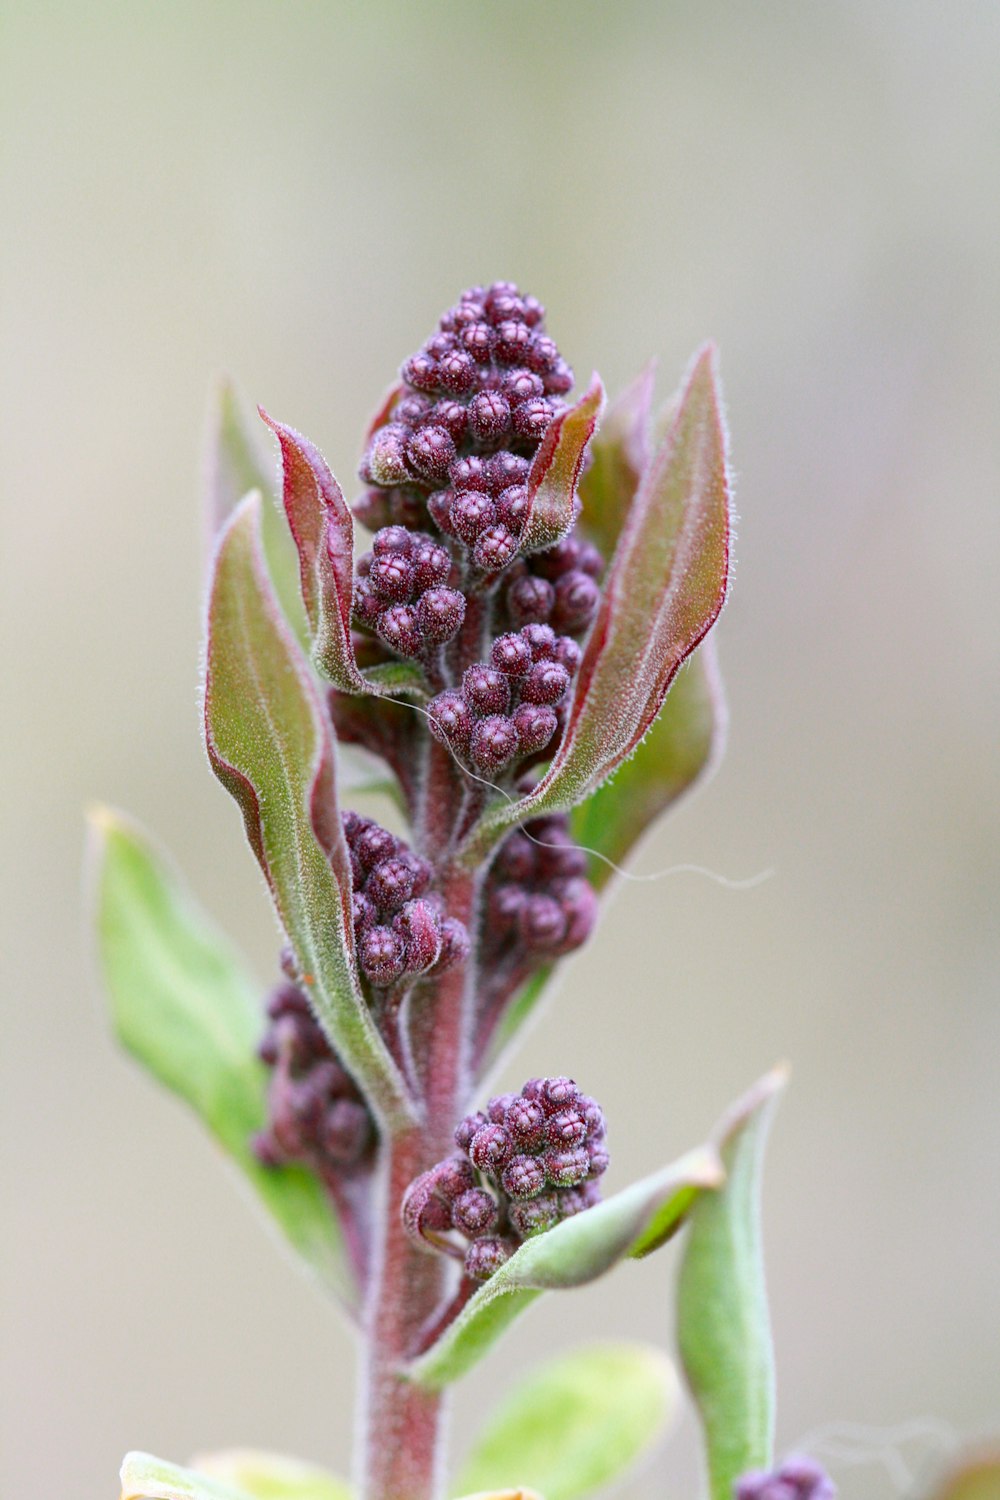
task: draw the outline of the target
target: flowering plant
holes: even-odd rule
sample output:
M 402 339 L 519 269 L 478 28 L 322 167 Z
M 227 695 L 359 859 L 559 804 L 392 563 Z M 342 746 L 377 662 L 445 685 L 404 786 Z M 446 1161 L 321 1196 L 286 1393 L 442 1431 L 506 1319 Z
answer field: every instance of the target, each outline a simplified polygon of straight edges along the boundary
M 261 412 L 281 451 L 280 517 L 229 392 L 222 392 L 211 488 L 216 537 L 208 597 L 203 719 L 210 766 L 237 803 L 282 929 L 281 975 L 262 1016 L 254 983 L 146 837 L 124 817 L 103 809 L 94 819 L 96 912 L 101 962 L 122 1043 L 202 1116 L 302 1260 L 360 1329 L 364 1351 L 354 1493 L 366 1500 L 425 1500 L 447 1485 L 442 1419 L 449 1389 L 541 1293 L 585 1284 L 626 1260 L 645 1258 L 686 1225 L 677 1291 L 679 1356 L 702 1423 L 712 1500 L 820 1500 L 833 1493 L 823 1472 L 805 1459 L 774 1467 L 772 1355 L 758 1229 L 759 1158 L 782 1072 L 763 1078 L 728 1112 L 708 1143 L 610 1197 L 601 1194 L 609 1141 L 601 1106 L 567 1077 L 530 1078 L 518 1092 L 482 1096 L 563 959 L 589 939 L 608 880 L 649 825 L 712 766 L 724 722 L 710 633 L 729 587 L 731 516 L 725 433 L 712 349 L 697 354 L 679 394 L 654 421 L 650 370 L 606 410 L 598 377 L 572 402 L 573 374 L 544 328 L 544 309 L 508 282 L 466 291 L 386 395 L 368 431 L 353 513 L 317 448 L 292 428 Z M 485 1426 L 454 1493 L 540 1491 L 553 1500 L 591 1493 L 617 1478 L 652 1442 L 676 1405 L 672 1368 L 656 1349 L 620 1343 L 586 1347 L 531 1374 Z M 169 1500 L 341 1500 L 345 1484 L 312 1467 L 248 1451 L 209 1456 L 187 1471 L 139 1453 L 125 1459 L 123 1494 Z M 385 792 L 400 835 L 343 805 L 350 786 Z M 355 560 L 355 518 L 373 535 Z

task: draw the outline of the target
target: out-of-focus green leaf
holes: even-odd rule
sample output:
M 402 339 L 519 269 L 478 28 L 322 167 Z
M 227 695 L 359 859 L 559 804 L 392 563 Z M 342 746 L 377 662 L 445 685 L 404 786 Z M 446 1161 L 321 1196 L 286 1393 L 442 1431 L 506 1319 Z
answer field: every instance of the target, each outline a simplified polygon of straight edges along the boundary
M 698 1148 L 670 1166 L 525 1242 L 479 1289 L 438 1341 L 407 1368 L 410 1378 L 430 1388 L 440 1388 L 456 1380 L 485 1355 L 507 1327 L 543 1290 L 571 1288 L 592 1281 L 626 1258 L 644 1255 L 661 1245 L 676 1231 L 701 1193 L 717 1188 L 723 1177 L 717 1155 L 709 1148 Z
M 195 1456 L 191 1466 L 198 1473 L 229 1486 L 254 1500 L 351 1500 L 351 1489 L 344 1480 L 317 1466 L 294 1458 L 251 1449 L 233 1449 L 216 1453 Z
M 206 465 L 206 519 L 210 549 L 230 514 L 249 491 L 258 490 L 263 497 L 262 518 L 262 544 L 268 567 L 282 610 L 301 645 L 308 647 L 308 628 L 299 589 L 298 560 L 291 534 L 275 498 L 273 466 L 264 460 L 244 418 L 244 414 L 232 381 L 226 377 L 219 380 L 211 400 Z
M 463 1472 L 459 1489 L 486 1489 L 514 1481 L 531 1485 L 551 1500 L 576 1500 L 623 1476 L 658 1439 L 677 1409 L 678 1381 L 671 1362 L 656 1348 L 640 1344 L 609 1343 L 587 1346 L 539 1367 L 519 1382 L 488 1423 Z
M 463 1496 L 460 1500 L 543 1500 L 543 1497 L 533 1490 L 518 1487 L 513 1489 L 483 1491 Z
M 652 727 L 633 755 L 588 799 L 572 811 L 572 837 L 592 855 L 588 877 L 598 890 L 613 878 L 615 868 L 662 813 L 714 767 L 721 753 L 726 725 L 725 705 L 716 664 L 714 641 L 711 635 L 681 668 Z
M 650 413 L 655 377 L 655 364 L 651 363 L 615 401 L 610 404 L 590 445 L 591 463 L 580 479 L 578 493 L 582 505 L 581 526 L 606 557 L 611 558 L 617 545 L 621 529 L 648 461 Z
M 247 835 L 270 888 L 281 923 L 293 947 L 315 1012 L 340 1057 L 383 1121 L 398 1123 L 411 1119 L 406 1086 L 364 1002 L 356 973 L 351 915 L 351 873 L 338 810 L 330 728 L 309 671 L 277 608 L 259 546 L 259 500 L 252 496 L 243 501 L 223 531 L 216 557 L 209 602 L 204 713 L 208 754 L 217 776 L 242 809 Z
M 332 1206 L 318 1179 L 300 1166 L 264 1168 L 249 1149 L 252 1137 L 266 1122 L 266 1070 L 255 1054 L 262 1018 L 258 991 L 226 941 L 183 888 L 175 872 L 134 824 L 108 808 L 97 808 L 91 815 L 90 868 L 99 959 L 119 1040 L 162 1084 L 188 1103 L 243 1172 L 285 1236 L 310 1269 L 348 1304 L 357 1304 L 357 1291 Z
M 703 1197 L 694 1205 L 679 1274 L 677 1293 L 677 1331 L 682 1362 L 702 1423 L 712 1500 L 731 1500 L 734 1481 L 746 1471 L 769 1469 L 773 1456 L 774 1394 L 773 1350 L 766 1294 L 760 1224 L 760 1179 L 764 1144 L 773 1109 L 787 1078 L 786 1070 L 779 1068 L 767 1075 L 736 1104 L 722 1122 L 715 1140 L 727 1174 L 723 1191 Z
M 595 429 L 604 401 L 604 392 L 599 377 L 595 374 L 585 395 L 550 425 L 542 439 L 528 475 L 529 507 L 521 542 L 522 551 L 530 552 L 551 547 L 568 533 L 574 524 L 577 483 L 589 441 Z
M 142 1452 L 127 1453 L 120 1470 L 121 1500 L 252 1500 L 245 1492 L 221 1481 Z
M 1000 1448 L 992 1451 L 979 1453 L 965 1458 L 935 1485 L 927 1500 L 1000 1500 Z
M 647 467 L 623 527 L 595 620 L 588 637 L 564 734 L 550 767 L 535 789 L 516 802 L 494 802 L 470 835 L 462 854 L 473 865 L 514 825 L 544 813 L 568 810 L 589 795 L 637 748 L 656 718 L 679 667 L 704 638 L 723 606 L 728 581 L 730 510 L 724 427 L 711 347 L 697 357 L 665 440 Z

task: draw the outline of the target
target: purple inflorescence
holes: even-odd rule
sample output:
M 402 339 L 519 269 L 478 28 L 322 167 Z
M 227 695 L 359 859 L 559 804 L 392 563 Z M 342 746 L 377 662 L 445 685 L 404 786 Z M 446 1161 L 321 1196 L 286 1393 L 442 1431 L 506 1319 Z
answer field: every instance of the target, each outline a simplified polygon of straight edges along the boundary
M 431 891 L 432 867 L 382 826 L 351 811 L 341 815 L 352 869 L 354 933 L 360 968 L 372 987 L 384 990 L 398 981 L 432 970 L 440 972 L 466 957 L 470 944 L 464 924 L 446 915 L 440 897 Z
M 333 1052 L 321 1028 L 313 1017 L 305 992 L 291 978 L 275 989 L 267 1002 L 268 1025 L 258 1050 L 261 1058 L 271 1070 L 267 1127 L 254 1138 L 253 1149 L 261 1162 L 272 1167 L 294 1161 L 305 1162 L 323 1175 L 354 1173 L 372 1164 L 376 1135 L 372 1118 L 357 1088 Z
M 488 966 L 501 958 L 535 962 L 574 950 L 587 940 L 596 921 L 597 897 L 586 877 L 587 856 L 571 838 L 568 818 L 563 814 L 532 820 L 510 834 L 501 845 L 487 880 L 485 903 L 486 916 L 481 937 L 484 964 Z
M 522 1242 L 600 1201 L 599 1179 L 609 1164 L 603 1114 L 596 1101 L 580 1093 L 572 1079 L 557 1077 L 528 1080 L 520 1093 L 492 1097 L 485 1111 L 466 1116 L 456 1128 L 455 1139 L 460 1154 L 448 1158 L 412 1183 L 403 1205 L 403 1220 L 410 1235 L 462 1258 L 466 1274 L 474 1280 L 487 1280 Z
M 734 1500 L 835 1500 L 836 1488 L 826 1471 L 812 1458 L 800 1455 L 789 1455 L 776 1470 L 747 1473 L 737 1480 L 733 1489 Z

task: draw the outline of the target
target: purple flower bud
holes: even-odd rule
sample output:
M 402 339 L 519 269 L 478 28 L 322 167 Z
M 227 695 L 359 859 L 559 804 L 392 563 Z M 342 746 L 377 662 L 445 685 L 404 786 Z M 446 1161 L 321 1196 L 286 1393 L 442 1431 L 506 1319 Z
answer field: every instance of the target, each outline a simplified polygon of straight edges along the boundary
M 523 755 L 534 754 L 544 749 L 551 741 L 556 731 L 557 725 L 556 715 L 551 707 L 522 702 L 515 712 L 513 717 L 518 739 L 519 752 Z
M 405 903 L 393 923 L 393 929 L 403 941 L 405 953 L 405 971 L 409 974 L 421 973 L 432 967 L 440 957 L 442 944 L 440 917 L 435 907 L 428 901 L 417 899 Z
M 555 660 L 565 667 L 571 678 L 578 668 L 582 655 L 581 647 L 568 636 L 563 635 L 558 637 L 555 650 Z
M 451 1203 L 462 1194 L 475 1186 L 475 1175 L 471 1164 L 465 1156 L 455 1155 L 438 1164 L 433 1170 L 433 1180 L 435 1188 L 447 1202 Z
M 449 488 L 442 491 L 436 491 L 429 495 L 426 502 L 428 514 L 433 522 L 443 534 L 449 536 L 453 534 L 450 512 L 455 493 Z
M 545 1151 L 540 1159 L 544 1167 L 548 1183 L 556 1187 L 573 1187 L 585 1180 L 590 1172 L 590 1157 L 586 1147 L 556 1148 Z
M 501 1176 L 501 1183 L 505 1192 L 514 1200 L 527 1200 L 535 1197 L 543 1191 L 546 1185 L 546 1171 L 539 1159 L 531 1155 L 522 1154 L 513 1157 L 504 1169 Z
M 468 932 L 464 924 L 456 918 L 445 917 L 441 923 L 441 951 L 435 969 L 435 973 L 440 973 L 466 960 L 471 948 L 471 944 Z
M 507 1107 L 518 1096 L 509 1092 L 491 1097 L 488 1102 L 486 1111 L 488 1120 L 492 1123 L 501 1125 L 504 1123 Z
M 469 545 L 473 545 L 481 533 L 493 524 L 495 517 L 495 505 L 482 491 L 469 490 L 457 493 L 452 500 L 449 513 L 452 532 Z
M 605 1122 L 603 1112 L 597 1101 L 588 1096 L 579 1095 L 576 1107 L 582 1112 L 587 1128 L 587 1138 L 591 1141 L 603 1139 L 605 1132 Z
M 587 881 L 580 876 L 562 882 L 555 894 L 566 919 L 566 929 L 562 945 L 565 952 L 582 945 L 590 936 L 596 923 L 598 906 L 596 893 Z M 583 851 L 575 851 L 584 858 Z
M 541 440 L 554 417 L 553 405 L 543 396 L 534 396 L 525 401 L 515 409 L 513 416 L 513 427 L 518 436 L 527 442 L 536 442 Z
M 470 1158 L 474 1166 L 487 1175 L 498 1176 L 512 1154 L 512 1142 L 504 1127 L 496 1124 L 486 1123 L 479 1128 L 472 1138 L 468 1148 Z
M 573 371 L 565 361 L 560 358 L 556 362 L 554 367 L 544 378 L 544 384 L 547 395 L 566 395 L 572 388 L 574 380 Z
M 545 1112 L 540 1102 L 536 1099 L 520 1097 L 514 1100 L 509 1107 L 505 1115 L 504 1124 L 516 1149 L 521 1152 L 533 1152 L 542 1148 L 545 1143 L 547 1135 L 547 1122 Z
M 352 918 L 356 935 L 374 923 L 377 917 L 376 909 L 373 902 L 363 892 L 355 891 L 352 896 Z
M 431 587 L 420 596 L 416 606 L 417 624 L 426 645 L 441 645 L 452 639 L 458 632 L 464 620 L 466 605 L 465 597 L 457 590 L 445 587 Z
M 579 556 L 577 564 L 580 570 L 594 578 L 599 579 L 604 569 L 604 559 L 598 548 L 591 543 L 585 542 L 580 544 Z
M 534 297 L 529 295 L 522 299 L 525 319 L 529 327 L 534 327 L 545 319 L 545 307 Z
M 509 633 L 497 637 L 492 644 L 490 658 L 492 666 L 509 678 L 523 677 L 533 663 L 529 644 L 518 634 Z
M 537 1197 L 532 1200 L 512 1203 L 508 1215 L 512 1227 L 521 1239 L 528 1239 L 553 1227 L 560 1221 L 560 1211 L 557 1196 L 551 1192 Z
M 366 821 L 365 825 L 358 833 L 353 842 L 353 851 L 357 858 L 362 875 L 367 875 L 377 863 L 396 854 L 400 843 L 390 832 L 374 822 Z
M 422 492 L 410 486 L 396 488 L 389 492 L 389 500 L 390 516 L 393 523 L 402 525 L 408 529 L 415 530 L 425 523 L 425 504 Z
M 522 627 L 521 634 L 531 647 L 534 662 L 554 660 L 558 638 L 551 626 L 543 623 L 529 623 Z
M 813 1459 L 799 1455 L 791 1455 L 774 1471 L 758 1471 L 745 1474 L 734 1485 L 734 1500 L 835 1500 L 836 1488 L 826 1471 Z
M 512 719 L 504 715 L 493 715 L 478 721 L 473 727 L 470 742 L 470 753 L 473 763 L 480 772 L 495 773 L 504 768 L 518 751 L 518 734 Z
M 482 458 L 476 455 L 457 459 L 450 467 L 449 477 L 454 490 L 458 492 L 466 490 L 486 490 L 486 466 Z
M 528 367 L 544 376 L 555 369 L 560 359 L 558 348 L 553 340 L 546 335 L 536 335 L 528 351 L 525 362 Z
M 455 1199 L 452 1208 L 452 1223 L 455 1229 L 470 1239 L 492 1234 L 496 1230 L 499 1220 L 498 1206 L 492 1195 L 484 1189 L 474 1187 L 467 1190 Z
M 498 669 L 480 664 L 469 667 L 464 674 L 462 684 L 463 696 L 475 711 L 482 714 L 502 714 L 510 704 L 510 687 L 507 677 Z
M 498 873 L 513 881 L 522 882 L 530 880 L 534 876 L 536 865 L 536 847 L 530 838 L 522 831 L 516 829 L 503 842 L 498 853 L 495 867 Z
M 369 571 L 368 580 L 371 586 L 382 600 L 387 603 L 404 603 L 410 599 L 414 585 L 414 569 L 408 557 L 399 552 L 390 552 L 375 558 Z
M 454 1135 L 455 1142 L 461 1150 L 468 1151 L 475 1134 L 483 1127 L 489 1123 L 484 1112 L 476 1111 L 466 1116 L 456 1128 Z
M 566 931 L 566 919 L 558 902 L 550 896 L 538 894 L 530 896 L 519 912 L 518 926 L 521 939 L 530 951 L 546 952 L 555 950 L 560 946 Z
M 377 925 L 369 928 L 362 935 L 360 946 L 360 962 L 362 970 L 371 983 L 377 987 L 387 987 L 400 978 L 404 972 L 405 952 L 403 942 L 390 927 Z
M 333 1161 L 342 1165 L 350 1165 L 356 1163 L 371 1143 L 372 1135 L 371 1121 L 366 1108 L 361 1102 L 347 1098 L 337 1098 L 329 1105 L 323 1117 L 319 1133 L 319 1144 L 324 1153 Z
M 526 368 L 517 368 L 509 371 L 502 381 L 502 390 L 514 407 L 532 398 L 540 398 L 543 394 L 543 382 L 539 376 Z M 515 417 L 515 430 L 518 423 Z
M 364 477 L 377 486 L 389 487 L 406 482 L 409 477 L 406 461 L 406 429 L 398 424 L 389 424 L 373 436 L 363 463 Z
M 384 607 L 384 602 L 366 578 L 360 578 L 355 581 L 353 595 L 353 615 L 358 622 L 372 629 L 376 628 L 379 617 Z
M 427 710 L 430 728 L 437 738 L 463 753 L 469 746 L 474 721 L 471 709 L 459 691 L 451 689 L 441 693 L 431 700 Z
M 602 1142 L 590 1142 L 587 1146 L 589 1161 L 588 1179 L 597 1180 L 607 1169 L 610 1164 L 610 1154 Z
M 508 365 L 527 364 L 527 353 L 533 341 L 531 332 L 523 322 L 505 319 L 496 326 L 496 341 L 494 349 L 494 357 L 497 362 Z
M 409 555 L 412 549 L 414 539 L 412 533 L 402 526 L 391 525 L 381 528 L 375 535 L 372 542 L 372 552 L 376 558 L 396 554 Z M 361 570 L 361 559 L 357 570 Z
M 453 350 L 440 360 L 438 370 L 439 383 L 446 390 L 457 395 L 465 395 L 474 388 L 476 379 L 475 363 L 469 352 L 462 350 Z
M 490 926 L 498 933 L 505 934 L 510 931 L 516 922 L 521 908 L 527 898 L 524 889 L 519 885 L 509 883 L 493 887 L 490 893 L 488 910 Z
M 554 589 L 546 580 L 530 574 L 513 580 L 506 593 L 506 606 L 511 619 L 515 626 L 524 626 L 545 621 L 549 618 L 554 602 Z
M 512 534 L 519 537 L 524 527 L 530 506 L 530 493 L 525 485 L 515 485 L 503 490 L 497 498 L 496 505 L 497 518 Z
M 473 322 L 464 327 L 459 336 L 463 348 L 478 363 L 487 363 L 491 360 L 494 341 L 493 331 L 488 324 L 481 322 Z
M 383 491 L 369 488 L 351 506 L 353 514 L 364 527 L 373 532 L 386 525 L 390 518 L 390 496 Z
M 541 575 L 553 582 L 563 574 L 577 567 L 581 551 L 581 544 L 575 536 L 570 535 L 536 555 L 533 560 L 535 570 Z
M 476 567 L 483 572 L 498 572 L 509 564 L 517 553 L 518 545 L 516 536 L 504 525 L 496 524 L 485 529 L 478 536 L 474 546 L 473 561 Z
M 430 355 L 419 352 L 404 363 L 401 372 L 403 380 L 417 391 L 421 392 L 432 393 L 437 389 L 438 375 L 436 362 Z
M 434 587 L 445 584 L 449 577 L 451 569 L 451 557 L 446 549 L 429 537 L 423 537 L 414 546 L 410 555 L 414 571 L 414 584 L 417 591 L 421 593 Z
M 544 660 L 536 662 L 520 685 L 522 700 L 529 703 L 553 706 L 561 701 L 569 687 L 569 672 L 555 660 Z
M 571 1106 L 557 1111 L 549 1120 L 547 1129 L 548 1141 L 553 1147 L 573 1147 L 583 1144 L 587 1135 L 587 1126 L 582 1113 L 576 1108 Z
M 600 591 L 596 582 L 585 571 L 573 570 L 560 577 L 555 584 L 555 601 L 552 617 L 553 623 L 557 629 L 565 631 L 582 631 L 590 624 L 596 612 L 600 598 Z
M 490 493 L 497 496 L 510 487 L 522 487 L 526 481 L 531 468 L 528 460 L 507 450 L 500 450 L 485 463 L 486 487 Z
M 394 421 L 406 427 L 411 428 L 417 425 L 425 418 L 432 408 L 432 403 L 426 395 L 421 395 L 412 391 L 403 395 L 397 402 L 393 409 L 392 415 Z
M 510 404 L 498 390 L 482 391 L 472 399 L 469 405 L 469 426 L 474 437 L 483 442 L 494 442 L 503 437 L 510 427 L 511 415 Z
M 576 1106 L 579 1094 L 574 1080 L 565 1076 L 554 1076 L 541 1080 L 539 1098 L 547 1114 L 551 1115 L 567 1107 Z
M 423 648 L 424 643 L 416 608 L 408 604 L 394 604 L 380 613 L 377 623 L 377 634 L 394 652 L 407 657 L 417 656 Z
M 466 1274 L 474 1280 L 485 1281 L 499 1269 L 509 1257 L 513 1248 L 509 1241 L 496 1237 L 486 1237 L 472 1241 L 466 1254 L 465 1267 Z
M 412 436 L 407 446 L 407 456 L 415 471 L 423 478 L 430 481 L 443 481 L 447 476 L 449 467 L 455 457 L 455 443 L 447 429 L 442 426 L 432 424 L 421 429 Z

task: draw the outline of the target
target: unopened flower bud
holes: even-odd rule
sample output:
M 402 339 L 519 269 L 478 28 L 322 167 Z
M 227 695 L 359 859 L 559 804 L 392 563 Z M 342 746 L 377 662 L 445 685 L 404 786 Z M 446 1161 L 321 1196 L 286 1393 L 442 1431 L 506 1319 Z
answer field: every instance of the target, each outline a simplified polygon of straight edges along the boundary
M 517 730 L 512 719 L 504 715 L 493 715 L 478 721 L 473 727 L 470 740 L 470 754 L 474 764 L 479 771 L 489 774 L 502 770 L 517 752 L 519 747 Z
M 375 557 L 368 574 L 368 582 L 384 603 L 404 603 L 410 599 L 414 586 L 414 569 L 407 555 L 397 552 L 391 552 Z
M 364 461 L 363 467 L 370 482 L 378 486 L 388 487 L 405 483 L 409 477 L 406 459 L 406 446 L 405 429 L 397 424 L 390 424 L 378 431 L 373 437 Z
M 540 1159 L 543 1165 L 548 1183 L 554 1187 L 573 1187 L 585 1180 L 590 1172 L 590 1157 L 586 1147 L 556 1148 L 545 1151 Z
M 497 1178 L 512 1154 L 512 1142 L 504 1127 L 487 1122 L 478 1129 L 471 1140 L 468 1149 L 471 1161 L 479 1170 Z
M 390 832 L 374 822 L 367 820 L 364 827 L 359 830 L 353 842 L 352 851 L 356 857 L 362 874 L 366 875 L 381 861 L 395 855 L 399 846 L 398 841 Z
M 555 660 L 558 641 L 556 633 L 550 625 L 541 622 L 525 624 L 522 628 L 520 634 L 530 645 L 534 662 Z
M 501 714 L 508 708 L 510 700 L 510 687 L 507 677 L 498 669 L 480 664 L 469 667 L 463 676 L 462 687 L 463 696 L 475 711 L 482 714 L 496 713 Z
M 384 610 L 378 617 L 377 626 L 378 635 L 394 651 L 401 655 L 410 657 L 418 655 L 424 644 L 416 607 L 406 604 L 395 604 Z
M 466 606 L 465 596 L 457 590 L 440 586 L 428 588 L 420 597 L 416 606 L 417 623 L 425 645 L 442 645 L 454 638 L 463 623 Z
M 429 537 L 423 537 L 413 547 L 410 556 L 414 571 L 414 586 L 420 593 L 447 582 L 451 569 L 451 558 L 446 549 Z
M 452 1223 L 455 1229 L 470 1239 L 492 1234 L 496 1230 L 499 1220 L 498 1206 L 494 1198 L 484 1189 L 474 1187 L 467 1190 L 456 1198 L 452 1206 Z
M 546 1171 L 540 1159 L 532 1155 L 522 1154 L 513 1157 L 503 1170 L 501 1177 L 501 1183 L 505 1192 L 514 1200 L 527 1200 L 535 1197 L 543 1191 L 546 1185 Z
M 421 477 L 430 481 L 443 480 L 447 475 L 449 467 L 455 456 L 455 443 L 447 429 L 442 426 L 432 424 L 418 430 L 409 440 L 406 451 L 410 464 Z
M 495 518 L 495 506 L 488 496 L 481 491 L 469 490 L 456 493 L 450 507 L 450 522 L 453 533 L 470 546 L 474 544 L 481 533 L 491 526 Z
M 758 1471 L 745 1474 L 737 1480 L 733 1490 L 734 1500 L 835 1500 L 836 1488 L 826 1471 L 813 1459 L 799 1455 L 791 1455 L 773 1471 Z
M 499 391 L 491 390 L 482 392 L 473 398 L 469 405 L 469 426 L 474 437 L 483 442 L 489 443 L 500 439 L 509 430 L 511 419 L 511 411 L 509 403 Z
M 376 558 L 395 554 L 410 555 L 413 543 L 413 536 L 404 526 L 390 525 L 380 529 L 372 539 L 372 552 Z M 358 566 L 359 572 L 361 568 L 361 559 Z
M 522 1152 L 532 1152 L 542 1148 L 547 1138 L 547 1118 L 541 1104 L 535 1099 L 521 1097 L 514 1100 L 506 1112 L 504 1124 L 516 1149 Z
M 510 678 L 519 678 L 524 676 L 532 665 L 532 657 L 530 645 L 519 634 L 507 633 L 496 638 L 492 643 L 490 657 L 492 666 Z
M 322 1148 L 332 1161 L 346 1165 L 356 1162 L 371 1142 L 371 1122 L 366 1108 L 361 1102 L 347 1098 L 336 1098 L 328 1107 L 323 1117 L 319 1133 L 319 1141 Z
M 600 598 L 600 591 L 597 584 L 589 574 L 577 569 L 565 574 L 555 582 L 555 601 L 552 614 L 552 622 L 557 629 L 563 631 L 582 631 L 590 624 L 596 612 Z
M 555 1193 L 546 1193 L 531 1200 L 512 1203 L 508 1215 L 512 1228 L 521 1239 L 528 1239 L 553 1227 L 559 1222 L 560 1216 L 558 1200 Z
M 517 538 L 504 524 L 494 524 L 483 530 L 476 539 L 473 552 L 473 561 L 476 568 L 486 573 L 498 572 L 508 565 L 516 555 L 518 548 Z
M 430 729 L 436 737 L 455 749 L 464 752 L 469 746 L 474 720 L 471 709 L 459 691 L 449 689 L 432 699 L 427 710 Z
M 498 1237 L 486 1237 L 472 1241 L 466 1254 L 465 1265 L 466 1274 L 474 1280 L 485 1281 L 497 1271 L 509 1258 L 513 1248 L 510 1242 Z
M 515 626 L 547 621 L 552 611 L 555 596 L 553 586 L 545 580 L 534 575 L 528 574 L 513 581 L 506 592 L 506 606 L 511 619 Z
M 515 712 L 513 718 L 518 740 L 518 750 L 523 755 L 533 754 L 542 750 L 550 743 L 557 729 L 557 720 L 555 712 L 551 707 L 529 703 L 521 703 Z
M 388 987 L 403 975 L 405 963 L 405 951 L 403 943 L 399 937 L 390 927 L 378 925 L 370 928 L 363 933 L 360 945 L 360 962 L 362 970 L 371 983 L 377 987 Z
M 569 672 L 555 660 L 543 660 L 535 663 L 520 685 L 522 700 L 529 703 L 553 706 L 561 701 L 569 687 Z
M 454 918 L 447 917 L 442 920 L 440 929 L 441 945 L 440 953 L 435 966 L 435 973 L 440 973 L 465 961 L 469 954 L 471 946 L 468 930 L 462 922 Z
M 568 1107 L 555 1112 L 548 1121 L 547 1134 L 549 1143 L 555 1147 L 574 1147 L 582 1144 L 587 1137 L 587 1126 L 582 1114 L 577 1108 Z
M 557 949 L 564 938 L 567 922 L 559 904 L 554 898 L 540 894 L 532 896 L 525 902 L 518 915 L 518 928 L 522 941 L 529 950 L 545 952 Z
M 440 918 L 434 906 L 428 901 L 419 899 L 407 901 L 393 921 L 393 929 L 403 941 L 405 952 L 405 969 L 408 974 L 422 973 L 433 966 L 439 959 L 442 947 Z

